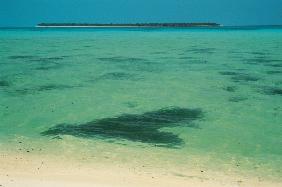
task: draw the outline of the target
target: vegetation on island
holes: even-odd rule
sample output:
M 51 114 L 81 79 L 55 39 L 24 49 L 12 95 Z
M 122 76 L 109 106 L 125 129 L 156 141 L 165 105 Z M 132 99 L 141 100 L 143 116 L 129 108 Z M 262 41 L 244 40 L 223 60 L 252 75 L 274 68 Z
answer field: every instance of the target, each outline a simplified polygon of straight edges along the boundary
M 136 27 L 219 27 L 220 25 L 221 24 L 213 23 L 206 23 L 202 22 L 204 23 L 105 23 L 107 24 L 101 23 L 58 23 L 41 23 L 36 26 L 43 27 L 80 27 L 78 26 L 84 27 L 88 27 L 86 26 L 93 27 Z

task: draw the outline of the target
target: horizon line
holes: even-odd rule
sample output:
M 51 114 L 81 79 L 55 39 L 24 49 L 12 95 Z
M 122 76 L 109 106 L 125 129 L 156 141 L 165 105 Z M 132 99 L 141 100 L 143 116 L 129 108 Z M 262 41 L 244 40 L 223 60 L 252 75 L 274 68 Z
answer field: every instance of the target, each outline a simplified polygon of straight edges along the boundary
M 270 26 L 282 26 L 282 24 L 260 24 L 262 25 L 258 24 L 248 24 L 244 25 L 220 25 L 220 27 L 255 27 Z M 39 25 L 37 24 L 38 25 L 20 26 L 0 26 L 0 28 L 37 28 L 35 27 Z

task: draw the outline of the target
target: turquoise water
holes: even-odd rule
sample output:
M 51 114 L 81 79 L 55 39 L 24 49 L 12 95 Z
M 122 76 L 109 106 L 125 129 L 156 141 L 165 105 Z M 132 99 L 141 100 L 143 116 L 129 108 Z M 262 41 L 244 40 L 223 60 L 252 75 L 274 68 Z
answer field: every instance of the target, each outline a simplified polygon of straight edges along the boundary
M 280 178 L 282 174 L 282 34 L 282 28 L 247 29 L 241 28 L 215 29 L 42 29 L 27 28 L 23 29 L 0 29 L 0 151 L 11 150 L 18 154 L 25 151 L 40 155 L 40 151 L 51 156 L 57 156 L 78 159 L 82 156 L 89 162 L 99 162 L 106 157 L 113 163 L 145 163 L 151 167 L 170 172 L 180 171 L 184 173 L 191 168 L 212 168 L 224 171 L 247 172 L 257 176 Z

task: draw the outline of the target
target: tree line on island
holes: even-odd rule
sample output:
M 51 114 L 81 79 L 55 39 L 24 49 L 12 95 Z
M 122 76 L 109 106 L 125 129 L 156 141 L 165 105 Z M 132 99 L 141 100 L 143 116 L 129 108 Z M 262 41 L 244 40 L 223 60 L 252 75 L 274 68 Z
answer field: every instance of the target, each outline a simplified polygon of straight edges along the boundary
M 87 27 L 128 27 L 126 26 L 131 27 L 218 27 L 221 25 L 217 23 L 212 23 L 206 22 L 208 23 L 202 22 L 204 23 L 197 22 L 199 23 L 41 23 L 36 26 L 43 27 Z

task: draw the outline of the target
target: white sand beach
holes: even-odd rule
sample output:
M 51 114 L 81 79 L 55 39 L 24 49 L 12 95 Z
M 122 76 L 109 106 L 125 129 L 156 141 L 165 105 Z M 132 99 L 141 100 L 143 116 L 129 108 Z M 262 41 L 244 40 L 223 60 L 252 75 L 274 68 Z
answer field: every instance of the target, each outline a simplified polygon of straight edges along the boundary
M 50 160 L 47 156 L 39 157 L 26 154 L 16 156 L 11 154 L 1 154 L 0 161 L 0 186 L 3 187 L 51 187 L 62 187 L 66 186 L 71 187 L 132 187 L 148 187 L 152 186 L 157 187 L 184 187 L 191 186 L 216 187 L 220 186 L 225 187 L 232 187 L 241 186 L 250 187 L 254 186 L 259 187 L 277 187 L 282 186 L 282 183 L 270 181 L 262 180 L 255 177 L 225 175 L 217 171 L 210 173 L 202 173 L 198 171 L 191 171 L 191 173 L 183 175 L 179 173 L 160 173 L 147 169 L 137 168 L 125 166 L 118 166 L 102 163 L 96 163 L 88 164 L 69 161 L 59 159 L 57 160 Z

